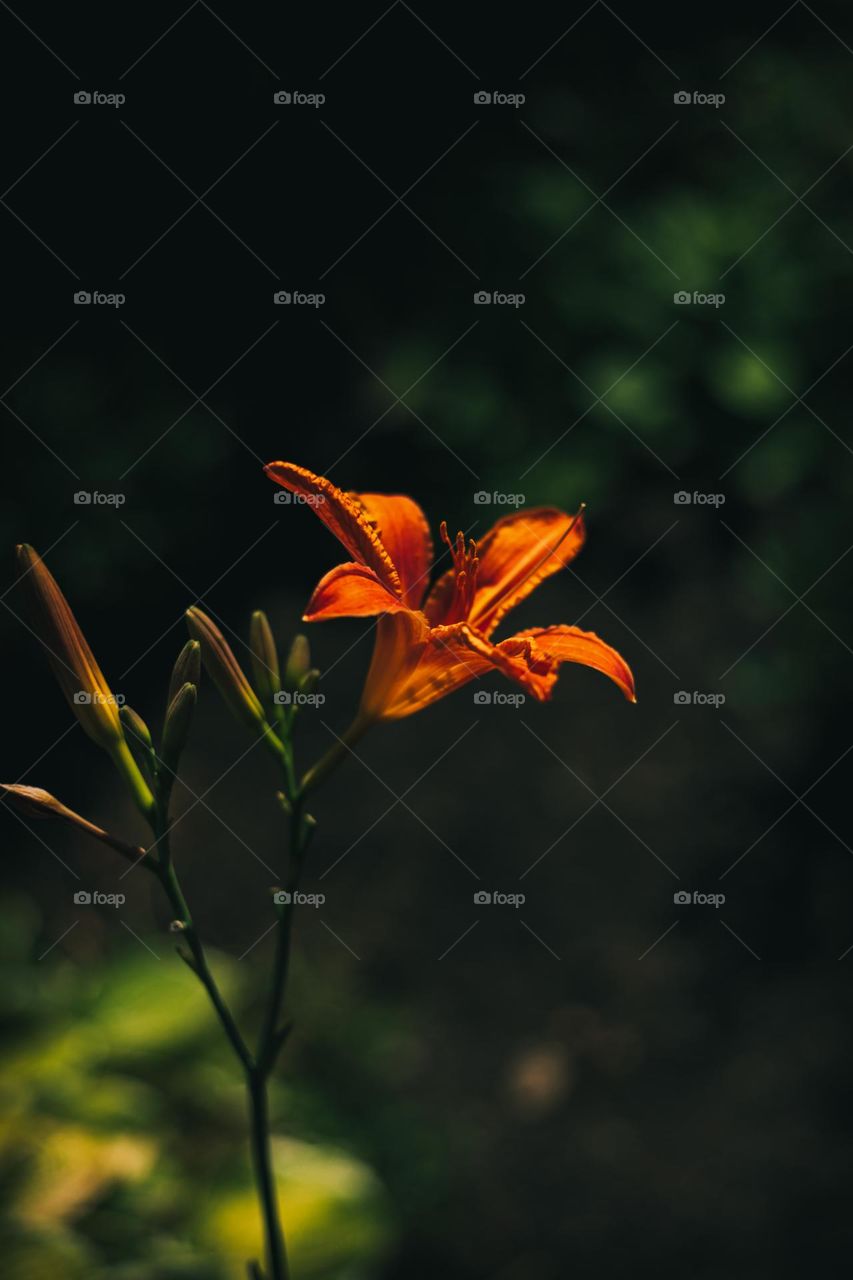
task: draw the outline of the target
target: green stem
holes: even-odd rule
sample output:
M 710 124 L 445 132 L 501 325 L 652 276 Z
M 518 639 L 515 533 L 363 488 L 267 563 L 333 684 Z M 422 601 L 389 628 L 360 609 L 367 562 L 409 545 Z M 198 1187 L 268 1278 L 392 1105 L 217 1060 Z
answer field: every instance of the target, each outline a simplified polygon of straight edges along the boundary
M 270 1280 L 288 1280 L 289 1274 L 283 1232 L 281 1227 L 275 1177 L 272 1162 L 266 1076 L 257 1069 L 247 1074 L 251 1121 L 251 1141 L 254 1171 L 260 1196 L 264 1225 L 267 1264 L 270 1274 Z

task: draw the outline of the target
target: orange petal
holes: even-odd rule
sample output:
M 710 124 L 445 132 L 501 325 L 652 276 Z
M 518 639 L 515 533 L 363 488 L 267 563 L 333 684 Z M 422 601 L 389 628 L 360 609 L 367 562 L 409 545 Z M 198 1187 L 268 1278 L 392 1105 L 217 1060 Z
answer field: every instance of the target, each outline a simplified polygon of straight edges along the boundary
M 477 546 L 479 563 L 476 589 L 467 621 L 483 636 L 488 638 L 508 611 L 522 601 L 546 578 L 564 567 L 577 555 L 585 539 L 585 529 L 582 515 L 571 517 L 554 508 L 536 508 L 511 514 L 498 521 Z M 424 607 L 427 616 L 433 625 L 440 625 L 454 599 L 455 578 L 452 570 L 438 579 Z
M 264 472 L 284 488 L 302 497 L 357 562 L 372 570 L 378 579 L 397 598 L 402 597 L 402 587 L 399 575 L 386 548 L 358 502 L 353 496 L 345 493 L 327 479 L 289 462 L 277 461 L 266 465 Z
M 323 577 L 315 589 L 303 615 L 303 620 L 309 622 L 339 617 L 364 617 L 401 610 L 406 607 L 396 596 L 392 595 L 372 570 L 354 562 L 347 562 L 332 569 Z
M 593 633 L 569 626 L 555 626 L 527 630 L 500 642 L 497 648 L 508 657 L 525 663 L 527 670 L 522 682 L 539 701 L 549 698 L 558 677 L 559 664 L 568 661 L 591 667 L 607 676 L 618 686 L 629 701 L 636 702 L 634 678 L 630 668 L 618 652 Z
M 427 521 L 419 505 L 407 496 L 359 493 L 350 495 L 361 505 L 393 562 L 402 583 L 404 601 L 411 609 L 417 609 L 426 593 L 433 556 L 433 546 Z
M 410 712 L 393 710 L 418 664 L 429 639 L 429 628 L 423 613 L 407 610 L 381 616 L 377 622 L 374 652 L 362 695 L 359 720 L 364 721 L 393 718 Z

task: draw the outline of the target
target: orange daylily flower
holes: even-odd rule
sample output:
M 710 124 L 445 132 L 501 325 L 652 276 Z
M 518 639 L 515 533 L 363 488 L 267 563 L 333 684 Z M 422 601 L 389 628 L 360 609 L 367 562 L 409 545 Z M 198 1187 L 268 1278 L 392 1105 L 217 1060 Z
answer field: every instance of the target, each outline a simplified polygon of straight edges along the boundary
M 480 542 L 466 541 L 461 531 L 452 543 L 443 522 L 440 532 L 452 555 L 452 566 L 428 588 L 433 549 L 427 522 L 419 506 L 408 496 L 346 493 L 326 479 L 292 463 L 279 461 L 266 465 L 266 473 L 279 484 L 303 498 L 353 557 L 332 569 L 319 582 L 304 612 L 304 621 L 380 615 L 373 658 L 364 689 L 357 723 L 360 729 L 374 721 L 408 716 L 489 671 L 498 669 L 540 702 L 551 696 L 561 662 L 584 664 L 610 677 L 630 701 L 635 701 L 633 674 L 621 655 L 594 634 L 569 625 L 528 629 L 496 643 L 490 637 L 508 611 L 577 555 L 586 537 L 582 514 L 571 517 L 553 507 L 518 511 L 499 520 Z

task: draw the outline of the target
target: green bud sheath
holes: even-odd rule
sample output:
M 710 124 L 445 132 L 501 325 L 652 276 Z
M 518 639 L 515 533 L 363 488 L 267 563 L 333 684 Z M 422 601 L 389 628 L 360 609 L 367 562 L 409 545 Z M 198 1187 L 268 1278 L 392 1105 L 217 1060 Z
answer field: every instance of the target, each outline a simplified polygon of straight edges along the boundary
M 197 688 L 200 684 L 201 670 L 201 646 L 197 640 L 191 639 L 185 645 L 178 656 L 171 675 L 167 698 L 167 708 L 171 705 L 176 695 L 185 683 L 194 684 Z
M 285 669 L 285 684 L 292 690 L 298 689 L 300 680 L 306 675 L 311 666 L 310 646 L 307 638 L 303 634 L 299 634 L 294 637 L 291 645 Z
M 275 696 L 281 689 L 279 662 L 276 646 L 267 616 L 263 611 L 256 611 L 252 614 L 250 628 L 250 641 L 251 657 L 256 689 L 263 704 L 268 706 L 272 704 Z
M 164 726 L 160 757 L 170 777 L 176 772 L 180 757 L 188 738 L 197 700 L 197 690 L 195 684 L 185 683 L 178 691 L 172 701 L 167 712 Z
M 193 639 L 199 642 L 204 666 L 226 704 L 235 716 L 255 731 L 264 731 L 266 724 L 264 713 L 258 698 L 220 630 L 202 610 L 194 607 L 186 611 L 187 624 Z

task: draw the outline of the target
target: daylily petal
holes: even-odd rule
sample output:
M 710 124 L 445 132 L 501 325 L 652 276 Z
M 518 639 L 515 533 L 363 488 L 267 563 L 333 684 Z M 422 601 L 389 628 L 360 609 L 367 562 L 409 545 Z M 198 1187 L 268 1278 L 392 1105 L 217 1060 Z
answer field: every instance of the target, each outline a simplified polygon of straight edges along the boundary
M 433 554 L 433 547 L 427 520 L 419 505 L 408 496 L 358 493 L 350 495 L 363 507 L 396 569 L 402 584 L 404 601 L 411 609 L 417 609 L 426 593 Z
M 585 540 L 585 529 L 582 515 L 572 517 L 554 508 L 535 508 L 525 511 L 519 511 L 498 521 L 477 546 L 478 568 L 474 594 L 467 620 L 482 635 L 488 637 L 508 611 L 522 601 L 546 578 L 564 567 L 577 555 Z M 447 617 L 455 597 L 455 570 L 450 570 L 437 580 L 423 608 L 432 625 L 439 625 Z
M 419 662 L 429 638 L 429 628 L 423 613 L 402 609 L 397 613 L 382 615 L 377 622 L 373 656 L 363 691 L 359 715 L 359 721 L 378 720 L 408 714 L 406 710 L 398 712 L 391 710 Z
M 426 644 L 422 646 L 416 663 L 411 664 L 387 685 L 381 712 L 381 719 L 401 718 L 420 710 L 497 666 L 507 674 L 515 675 L 515 666 L 521 672 L 525 668 L 508 655 L 503 655 L 498 648 L 475 634 L 464 622 L 429 629 Z
M 327 479 L 289 462 L 277 461 L 266 465 L 264 472 L 283 487 L 303 497 L 317 515 L 358 563 L 370 568 L 391 593 L 399 599 L 402 595 L 402 587 L 399 575 L 388 551 L 356 498 L 341 490 Z
M 497 648 L 510 658 L 523 660 L 528 669 L 522 682 L 536 698 L 543 701 L 549 698 L 558 677 L 559 664 L 568 661 L 591 667 L 609 677 L 620 689 L 629 701 L 636 702 L 634 679 L 630 668 L 618 652 L 594 634 L 569 625 L 527 630 L 500 642 Z
M 335 567 L 324 576 L 315 589 L 303 615 L 303 620 L 309 622 L 339 617 L 364 617 L 400 610 L 406 607 L 396 596 L 392 595 L 372 570 L 360 564 L 348 562 Z

